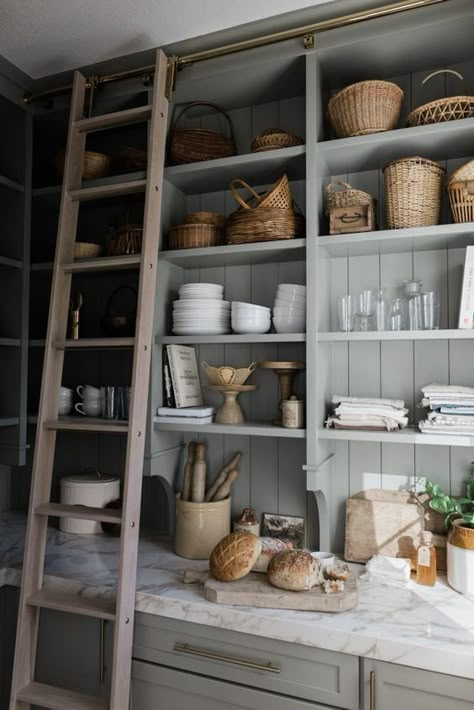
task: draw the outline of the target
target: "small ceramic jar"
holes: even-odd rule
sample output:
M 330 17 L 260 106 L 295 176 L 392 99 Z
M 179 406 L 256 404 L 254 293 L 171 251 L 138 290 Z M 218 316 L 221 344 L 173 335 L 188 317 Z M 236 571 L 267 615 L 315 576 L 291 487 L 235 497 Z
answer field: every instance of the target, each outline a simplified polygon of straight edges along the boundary
M 233 532 L 243 531 L 250 532 L 257 536 L 261 535 L 260 534 L 260 525 L 256 515 L 256 511 L 252 508 L 244 508 L 241 515 L 234 521 L 233 526 Z
M 302 428 L 304 424 L 304 404 L 302 400 L 298 400 L 296 396 L 293 395 L 289 400 L 282 400 L 282 425 L 286 428 Z

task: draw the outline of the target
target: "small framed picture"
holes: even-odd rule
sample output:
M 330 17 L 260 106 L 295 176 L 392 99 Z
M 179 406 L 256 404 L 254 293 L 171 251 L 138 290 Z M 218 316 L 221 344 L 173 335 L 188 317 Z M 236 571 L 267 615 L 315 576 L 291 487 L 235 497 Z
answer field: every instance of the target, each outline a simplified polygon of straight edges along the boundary
M 262 528 L 262 536 L 277 538 L 287 543 L 291 543 L 294 548 L 304 548 L 304 517 L 299 517 L 279 514 L 267 513 L 263 513 Z

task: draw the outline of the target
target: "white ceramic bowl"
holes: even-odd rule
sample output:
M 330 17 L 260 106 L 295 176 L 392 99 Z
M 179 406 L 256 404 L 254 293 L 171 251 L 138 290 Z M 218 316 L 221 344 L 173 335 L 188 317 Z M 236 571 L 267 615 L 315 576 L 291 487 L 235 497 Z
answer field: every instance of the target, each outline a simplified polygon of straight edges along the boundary
M 251 310 L 256 312 L 269 313 L 271 308 L 268 307 L 250 303 L 232 301 L 232 311 L 242 311 Z
M 277 333 L 301 333 L 305 332 L 305 320 L 298 321 L 294 321 L 290 322 L 288 319 L 279 317 L 273 317 L 273 323 L 274 327 Z
M 263 321 L 252 319 L 240 319 L 234 320 L 233 318 L 232 323 L 232 330 L 236 333 L 246 334 L 247 333 L 265 333 L 269 331 L 271 326 L 271 322 L 269 318 L 267 321 Z
M 283 301 L 295 304 L 306 305 L 306 298 L 297 294 L 294 295 L 284 291 L 278 291 L 275 298 L 275 301 Z
M 191 282 L 182 285 L 179 289 L 179 291 L 198 290 L 208 290 L 223 291 L 224 286 L 220 284 L 207 283 L 203 282 Z
M 192 299 L 186 300 L 175 300 L 172 305 L 176 308 L 192 308 L 203 307 L 230 308 L 230 302 L 222 300 L 212 299 Z
M 298 295 L 302 297 L 306 297 L 306 286 L 304 286 L 293 284 L 279 284 L 277 292 L 285 292 L 289 293 L 293 295 Z
M 273 309 L 273 315 L 281 315 L 288 316 L 305 317 L 306 313 L 306 309 L 298 307 L 286 306 L 275 306 Z

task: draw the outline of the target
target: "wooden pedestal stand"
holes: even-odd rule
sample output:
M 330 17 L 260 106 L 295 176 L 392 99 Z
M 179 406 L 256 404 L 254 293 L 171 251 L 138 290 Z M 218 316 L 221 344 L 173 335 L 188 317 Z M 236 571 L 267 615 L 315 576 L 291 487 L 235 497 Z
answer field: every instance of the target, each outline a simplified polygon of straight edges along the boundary
M 219 424 L 240 424 L 245 422 L 243 413 L 240 406 L 237 401 L 238 395 L 242 392 L 249 392 L 257 390 L 255 385 L 204 385 L 203 388 L 210 391 L 216 391 L 222 393 L 224 401 L 217 411 L 215 417 L 215 422 Z
M 282 425 L 281 414 L 281 409 L 282 401 L 290 399 L 293 389 L 293 384 L 294 378 L 298 370 L 304 369 L 304 363 L 296 361 L 262 361 L 257 364 L 258 367 L 273 370 L 279 379 L 279 411 L 278 418 L 273 420 L 273 424 L 280 426 Z

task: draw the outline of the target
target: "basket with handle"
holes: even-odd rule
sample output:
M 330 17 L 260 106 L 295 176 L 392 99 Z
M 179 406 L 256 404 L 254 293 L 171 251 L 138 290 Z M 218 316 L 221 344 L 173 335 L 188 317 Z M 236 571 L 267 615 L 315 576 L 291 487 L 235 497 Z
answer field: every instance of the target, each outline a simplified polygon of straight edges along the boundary
M 252 141 L 251 148 L 251 152 L 260 152 L 277 149 L 292 147 L 304 144 L 304 139 L 289 132 L 278 128 L 270 128 L 265 130 Z
M 456 96 L 452 97 L 443 98 L 429 102 L 417 108 L 410 113 L 407 119 L 407 125 L 411 127 L 467 118 L 474 116 L 474 96 Z M 429 74 L 422 82 L 423 85 L 433 77 L 442 73 L 448 73 L 457 76 L 460 80 L 464 79 L 463 75 L 454 70 L 448 69 L 440 69 Z
M 349 207 L 361 205 L 374 205 L 374 199 L 371 194 L 361 190 L 355 189 L 348 183 L 343 181 L 336 180 L 328 184 L 326 188 L 327 204 L 328 210 L 340 207 Z M 343 189 L 335 189 L 340 187 Z
M 445 170 L 438 163 L 418 156 L 414 156 L 392 161 L 384 167 L 385 192 L 388 228 L 392 229 L 436 225 L 439 221 L 441 195 Z
M 175 164 L 182 164 L 216 159 L 228 157 L 235 155 L 236 151 L 231 119 L 225 111 L 214 103 L 201 101 L 188 103 L 178 114 L 170 132 L 169 149 L 171 161 Z M 198 106 L 208 106 L 221 113 L 226 120 L 229 131 L 229 135 L 214 130 L 203 128 L 180 128 L 179 124 L 184 114 L 190 109 Z
M 341 138 L 386 131 L 396 128 L 400 113 L 404 93 L 400 87 L 394 83 L 380 80 L 366 80 L 348 86 L 337 93 L 329 101 L 327 111 L 332 126 L 337 136 Z
M 292 208 L 292 196 L 287 175 L 283 174 L 269 190 L 262 195 L 258 193 L 245 181 L 241 178 L 235 178 L 231 183 L 230 188 L 233 197 L 243 209 L 249 210 L 253 210 L 261 208 L 276 208 L 288 210 Z M 243 188 L 249 192 L 252 196 L 250 203 L 243 198 L 238 192 L 238 188 Z
M 204 361 L 201 364 L 211 383 L 217 385 L 243 385 L 255 369 L 257 365 L 256 362 L 252 362 L 248 367 L 235 368 L 230 366 L 212 366 Z
M 375 199 L 371 194 L 361 190 L 355 189 L 347 182 L 335 180 L 326 186 L 327 208 L 327 214 L 330 219 L 330 235 L 373 231 L 375 227 Z

